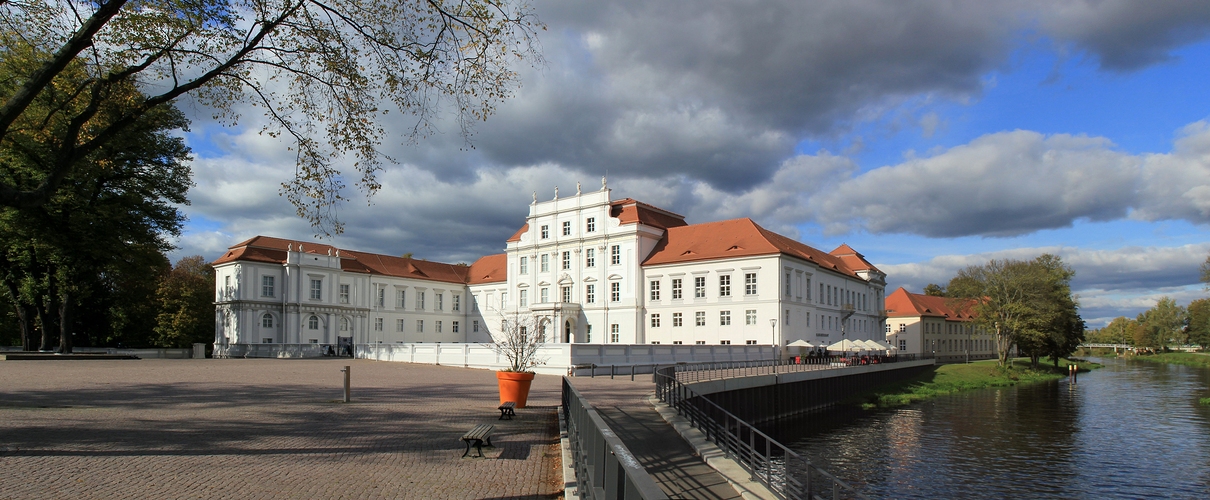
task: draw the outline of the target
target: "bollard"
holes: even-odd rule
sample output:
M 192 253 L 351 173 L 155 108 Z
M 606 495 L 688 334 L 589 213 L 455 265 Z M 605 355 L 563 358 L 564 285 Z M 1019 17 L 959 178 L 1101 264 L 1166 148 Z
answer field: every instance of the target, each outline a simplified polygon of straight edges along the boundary
M 344 395 L 343 402 L 349 403 L 351 399 L 350 388 L 350 379 L 351 371 L 350 366 L 346 366 L 340 371 L 344 373 Z

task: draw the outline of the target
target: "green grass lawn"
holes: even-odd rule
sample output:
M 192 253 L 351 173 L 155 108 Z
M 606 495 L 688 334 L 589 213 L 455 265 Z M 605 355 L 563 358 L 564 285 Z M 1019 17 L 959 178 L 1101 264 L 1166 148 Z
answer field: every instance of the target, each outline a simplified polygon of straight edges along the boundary
M 916 377 L 902 381 L 856 396 L 856 400 L 867 408 L 903 405 L 937 396 L 975 389 L 1010 386 L 1019 384 L 1055 380 L 1068 376 L 1067 367 L 1070 363 L 1078 364 L 1082 373 L 1102 365 L 1086 361 L 1061 359 L 1057 369 L 1045 358 L 1037 370 L 1030 369 L 1028 358 L 1013 359 L 1008 367 L 1000 368 L 995 359 L 963 364 L 952 364 L 940 365 Z
M 1146 361 L 1190 366 L 1206 368 L 1210 368 L 1210 354 L 1204 353 L 1172 352 L 1147 355 L 1143 355 L 1133 356 L 1128 358 Z

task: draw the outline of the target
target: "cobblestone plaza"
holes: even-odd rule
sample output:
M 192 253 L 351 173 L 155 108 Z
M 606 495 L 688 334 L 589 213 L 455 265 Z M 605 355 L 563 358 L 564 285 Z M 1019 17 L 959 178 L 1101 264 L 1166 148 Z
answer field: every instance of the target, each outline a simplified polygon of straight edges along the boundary
M 345 359 L 149 360 L 9 361 L 0 363 L 0 498 L 559 498 L 562 487 L 556 412 L 560 394 L 560 377 L 538 375 L 527 406 L 515 419 L 500 421 L 494 371 Z M 494 449 L 485 450 L 486 458 L 460 458 L 465 447 L 458 437 L 479 423 L 495 423 Z M 344 365 L 352 366 L 352 404 L 341 403 Z

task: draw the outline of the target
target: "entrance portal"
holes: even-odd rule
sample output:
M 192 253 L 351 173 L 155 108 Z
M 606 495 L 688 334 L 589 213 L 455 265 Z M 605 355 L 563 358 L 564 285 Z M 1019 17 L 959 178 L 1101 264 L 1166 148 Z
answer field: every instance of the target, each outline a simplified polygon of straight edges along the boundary
M 562 338 L 563 343 L 572 343 L 572 325 L 569 320 L 565 322 L 563 340 Z

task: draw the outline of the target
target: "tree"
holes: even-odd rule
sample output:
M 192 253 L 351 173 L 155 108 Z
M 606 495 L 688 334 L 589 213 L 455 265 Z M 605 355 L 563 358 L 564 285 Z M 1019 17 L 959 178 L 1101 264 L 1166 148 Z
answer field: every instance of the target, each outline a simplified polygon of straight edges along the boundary
M 930 296 L 935 296 L 942 297 L 946 296 L 946 291 L 945 287 L 936 284 L 930 283 L 924 287 L 923 291 L 925 295 Z
M 1137 321 L 1142 325 L 1144 346 L 1159 349 L 1166 349 L 1169 345 L 1186 343 L 1185 334 L 1185 326 L 1187 321 L 1185 308 L 1180 306 L 1172 299 L 1166 296 L 1160 298 L 1154 307 L 1140 314 Z
M 132 259 L 148 262 L 172 247 L 165 237 L 179 234 L 183 218 L 177 207 L 188 203 L 185 194 L 190 186 L 189 149 L 169 131 L 186 127 L 184 115 L 167 103 L 148 110 L 83 157 L 58 182 L 54 194 L 40 204 L 20 207 L 0 206 L 0 278 L 19 319 L 26 349 L 33 349 L 33 331 L 41 331 L 38 349 L 51 349 L 55 333 L 59 336 L 58 350 L 69 353 L 80 328 L 95 329 L 105 318 L 91 318 L 86 322 L 77 321 L 73 313 L 80 304 L 96 304 L 113 294 L 118 279 L 131 276 L 125 261 Z M 0 143 L 0 183 L 20 184 L 41 175 L 43 158 L 53 157 L 58 147 L 53 139 L 17 134 Z M 141 102 L 141 95 L 132 85 L 114 86 L 104 109 L 96 110 L 90 123 L 99 129 L 122 116 L 121 103 Z M 47 117 L 41 127 L 53 131 L 74 127 L 63 113 L 47 110 L 63 103 L 38 98 L 26 108 Z M 70 77 L 86 82 L 87 77 L 75 71 L 83 66 L 71 63 L 60 82 L 68 85 Z M 11 70 L 17 62 L 10 58 L 3 61 L 5 71 Z M 18 79 L 10 78 L 0 82 L 2 90 Z
M 1192 301 L 1187 308 L 1187 315 L 1188 321 L 1186 329 L 1188 342 L 1199 345 L 1204 348 L 1210 348 L 1210 298 L 1204 298 Z
M 1207 290 L 1210 290 L 1210 256 L 1208 256 L 1205 262 L 1201 265 L 1200 272 L 1200 280 L 1204 283 L 1206 283 Z
M 1134 345 L 1134 333 L 1139 327 L 1138 323 L 1133 319 L 1122 317 L 1118 317 L 1113 320 L 1104 328 L 1095 331 L 1090 335 L 1089 340 L 1096 343 L 1122 344 Z
M 0 178 L 0 206 L 29 209 L 49 202 L 67 179 L 96 152 L 156 108 L 185 96 L 211 109 L 216 120 L 233 126 L 239 119 L 243 102 L 262 109 L 268 123 L 261 132 L 288 137 L 296 154 L 296 176 L 282 185 L 282 192 L 317 228 L 341 231 L 333 209 L 342 199 L 343 179 L 352 178 L 369 195 L 379 189 L 377 174 L 385 157 L 377 150 L 385 131 L 380 122 L 390 109 L 379 109 L 380 100 L 413 117 L 411 140 L 432 132 L 431 118 L 444 102 L 451 103 L 465 137 L 474 122 L 488 117 L 500 101 L 510 96 L 517 77 L 509 65 L 517 60 L 536 57 L 534 35 L 541 27 L 527 8 L 501 0 L 424 0 L 412 2 L 370 2 L 363 0 L 165 0 L 156 2 L 51 0 L 43 2 L 0 2 L 0 40 L 5 48 L 0 64 L 12 79 L 0 97 L 0 147 L 36 167 L 33 176 Z M 115 105 L 130 87 L 145 93 L 140 100 Z M 0 154 L 0 171 L 12 169 L 13 157 Z M 49 145 L 43 150 L 20 147 L 33 141 Z M 350 164 L 353 172 L 342 172 L 337 164 Z
M 214 289 L 214 270 L 200 255 L 181 258 L 172 270 L 161 279 L 157 292 L 159 311 L 156 323 L 154 345 L 161 347 L 188 347 L 194 343 L 207 343 L 212 342 L 215 334 L 215 316 L 213 303 Z
M 537 354 L 540 348 L 545 342 L 545 324 L 533 315 L 525 314 L 515 314 L 507 317 L 502 321 L 500 329 L 492 334 L 492 350 L 498 354 L 505 357 L 509 364 L 509 368 L 504 371 L 517 372 L 531 372 L 533 367 L 545 364 L 546 360 L 538 358 Z
M 1078 305 L 1070 292 L 1070 281 L 1075 273 L 1056 256 L 1045 254 L 1031 261 L 1010 260 L 993 260 L 982 266 L 971 266 L 960 271 L 947 285 L 948 296 L 974 299 L 975 323 L 994 332 L 1000 366 L 1006 365 L 1011 348 L 1016 345 L 1031 358 L 1031 363 L 1036 366 L 1041 355 L 1068 355 L 1082 339 L 1084 326 L 1078 314 Z

